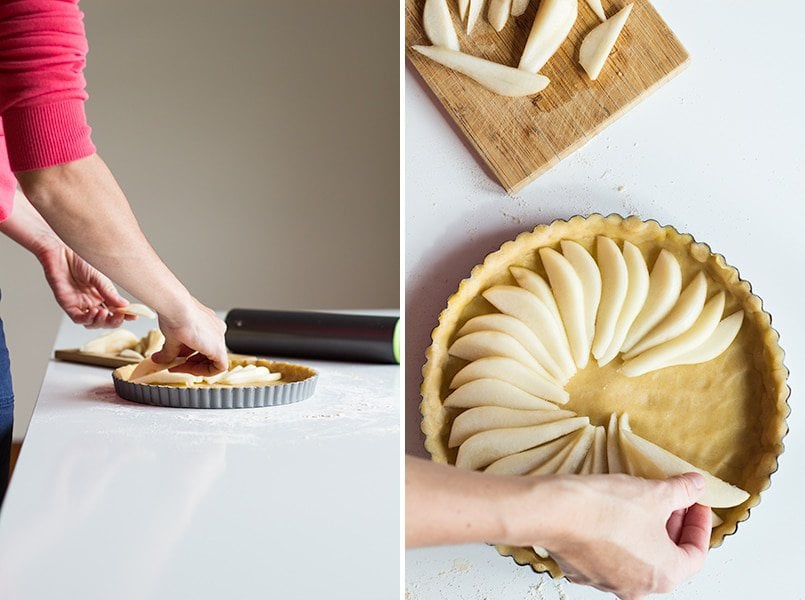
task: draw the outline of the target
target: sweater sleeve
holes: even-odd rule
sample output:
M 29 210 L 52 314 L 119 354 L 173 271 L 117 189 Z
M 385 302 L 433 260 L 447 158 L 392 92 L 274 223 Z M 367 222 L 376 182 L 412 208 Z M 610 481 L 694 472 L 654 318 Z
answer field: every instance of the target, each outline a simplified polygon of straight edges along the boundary
M 10 167 L 15 172 L 57 165 L 88 156 L 95 152 L 84 110 L 84 102 L 87 98 L 83 70 L 88 49 L 83 23 L 83 15 L 78 6 L 78 0 L 5 0 L 0 3 L 0 114 L 2 118 Z

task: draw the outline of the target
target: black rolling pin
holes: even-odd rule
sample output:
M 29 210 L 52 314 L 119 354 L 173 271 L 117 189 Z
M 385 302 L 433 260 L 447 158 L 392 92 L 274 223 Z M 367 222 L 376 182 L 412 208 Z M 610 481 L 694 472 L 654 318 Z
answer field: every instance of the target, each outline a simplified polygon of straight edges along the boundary
M 399 317 L 301 311 L 290 311 L 247 309 L 231 309 L 226 316 L 226 344 L 231 351 L 236 353 L 347 361 L 385 363 L 399 363 Z

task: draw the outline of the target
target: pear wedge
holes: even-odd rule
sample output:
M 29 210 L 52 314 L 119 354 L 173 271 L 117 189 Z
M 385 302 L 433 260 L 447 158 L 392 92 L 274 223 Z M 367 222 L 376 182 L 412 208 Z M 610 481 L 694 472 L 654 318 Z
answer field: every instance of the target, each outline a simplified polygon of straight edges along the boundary
M 566 38 L 576 20 L 578 11 L 578 0 L 541 0 L 528 38 L 521 56 L 518 68 L 533 73 L 539 72 L 545 64 L 555 53 Z
M 605 20 L 586 35 L 581 44 L 579 55 L 579 62 L 592 81 L 597 79 L 634 5 L 628 4 L 616 14 Z
M 487 19 L 491 26 L 497 31 L 501 31 L 504 27 L 508 19 L 511 12 L 511 4 L 512 0 L 489 0 L 489 5 L 487 11 Z
M 718 508 L 732 507 L 744 503 L 749 497 L 749 493 L 712 475 L 712 474 L 689 463 L 675 455 L 630 431 L 622 431 L 621 441 L 625 452 L 629 454 L 632 462 L 640 476 L 648 478 L 662 479 L 690 472 L 697 472 L 703 475 L 705 479 L 705 487 L 702 497 L 697 501 L 702 505 Z
M 607 20 L 607 18 L 602 5 L 601 0 L 585 0 L 590 7 L 595 13 L 598 18 L 603 22 Z
M 440 46 L 456 51 L 460 50 L 459 40 L 453 25 L 451 14 L 446 0 L 426 0 L 423 11 L 423 22 L 425 33 L 433 45 Z
M 457 0 L 458 9 L 461 22 L 463 23 L 467 15 L 467 8 L 468 10 L 470 0 Z
M 529 394 L 510 384 L 496 379 L 479 379 L 466 383 L 455 390 L 444 400 L 444 406 L 454 408 L 472 408 L 482 406 L 497 406 L 518 409 L 543 410 L 555 411 L 559 409 L 556 404 Z
M 629 352 L 635 344 L 670 313 L 678 299 L 681 291 L 682 281 L 681 270 L 678 260 L 668 251 L 663 248 L 656 260 L 650 274 L 648 295 L 641 311 L 633 323 L 621 348 L 621 352 Z
M 606 441 L 607 473 L 621 473 L 625 472 L 623 461 L 621 456 L 618 423 L 618 418 L 616 414 L 612 412 L 607 429 Z
M 514 266 L 509 269 L 519 286 L 529 291 L 539 298 L 554 317 L 556 322 L 561 327 L 565 327 L 562 323 L 562 318 L 552 290 L 550 286 L 540 275 L 529 269 Z
M 578 472 L 578 474 L 583 475 L 593 474 L 594 460 L 594 447 L 595 446 L 591 445 Z
M 456 417 L 451 426 L 448 447 L 457 447 L 473 435 L 482 431 L 496 429 L 530 426 L 571 418 L 577 415 L 571 411 L 561 410 L 549 410 L 543 411 L 512 409 L 496 406 L 482 406 L 466 410 Z
M 578 473 L 584 460 L 593 444 L 595 436 L 595 427 L 591 425 L 587 425 L 581 430 L 576 439 L 568 454 L 553 472 L 557 474 L 574 474 Z
M 513 359 L 505 357 L 487 357 L 470 362 L 456 374 L 450 384 L 451 389 L 457 388 L 469 381 L 488 378 L 501 380 L 511 384 L 533 395 L 558 404 L 565 404 L 569 399 L 569 394 L 563 388 Z
M 529 4 L 529 0 L 512 0 L 511 13 L 514 17 L 520 16 L 524 14 Z
M 459 448 L 455 465 L 461 468 L 476 470 L 487 466 L 501 458 L 544 444 L 583 427 L 589 423 L 589 419 L 585 417 L 575 417 L 554 422 L 534 426 L 483 431 L 467 439 Z
M 593 445 L 593 462 L 592 473 L 597 474 L 603 474 L 608 473 L 606 429 L 602 426 L 596 426 L 595 431 L 595 435 Z
M 542 374 L 544 370 L 540 363 L 512 336 L 498 331 L 477 331 L 458 338 L 450 347 L 448 351 L 451 355 L 470 361 L 491 357 L 506 357 L 514 359 L 532 370 Z
M 573 445 L 577 433 L 573 432 L 531 449 L 500 458 L 488 466 L 484 471 L 491 474 L 506 475 L 525 475 L 552 459 L 559 454 L 565 455 L 565 449 Z
M 80 347 L 80 352 L 103 354 L 112 354 L 116 355 L 123 350 L 127 348 L 132 348 L 136 346 L 140 340 L 135 334 L 125 329 L 118 329 L 93 339 Z
M 663 366 L 669 366 L 695 364 L 706 362 L 716 358 L 728 348 L 740 330 L 744 316 L 743 310 L 732 314 L 721 321 L 708 339 L 699 346 L 672 359 Z
M 635 377 L 664 367 L 673 364 L 673 359 L 689 352 L 704 344 L 711 336 L 717 328 L 722 316 L 725 302 L 725 294 L 722 290 L 707 302 L 695 323 L 686 331 L 677 337 L 651 349 L 625 362 L 619 371 L 628 377 Z
M 563 240 L 560 242 L 563 255 L 573 267 L 581 281 L 584 295 L 585 327 L 588 340 L 588 346 L 591 348 L 595 332 L 595 322 L 601 295 L 601 275 L 597 264 L 588 251 L 577 242 L 569 240 Z
M 468 35 L 471 34 L 483 10 L 486 0 L 469 0 L 469 5 L 467 17 L 467 23 L 466 30 Z
M 596 320 L 594 341 L 592 347 L 592 354 L 597 359 L 603 357 L 612 342 L 618 319 L 628 292 L 628 272 L 625 260 L 615 241 L 600 235 L 597 239 L 597 259 L 602 281 L 602 292 Z

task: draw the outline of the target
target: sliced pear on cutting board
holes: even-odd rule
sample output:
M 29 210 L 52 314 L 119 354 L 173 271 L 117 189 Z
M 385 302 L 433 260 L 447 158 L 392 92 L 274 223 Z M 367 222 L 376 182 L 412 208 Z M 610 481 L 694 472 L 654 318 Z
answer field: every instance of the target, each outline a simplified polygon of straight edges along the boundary
M 426 0 L 423 12 L 423 24 L 426 35 L 433 45 L 440 46 L 456 51 L 460 50 L 459 40 L 453 25 L 451 14 L 446 0 Z
M 505 357 L 487 357 L 470 362 L 456 374 L 450 384 L 452 390 L 472 380 L 491 378 L 501 380 L 516 386 L 524 391 L 541 398 L 560 404 L 566 403 L 569 399 L 569 394 L 563 388 L 513 359 Z
M 548 284 L 540 275 L 529 269 L 515 266 L 509 269 L 519 286 L 529 291 L 539 298 L 554 317 L 558 325 L 563 327 L 561 315 L 552 290 Z
M 478 379 L 464 384 L 448 395 L 444 402 L 444 407 L 463 408 L 471 408 L 481 406 L 498 406 L 517 409 L 544 410 L 558 410 L 558 405 L 530 394 L 506 382 L 495 379 Z
M 553 55 L 567 37 L 577 17 L 578 7 L 578 0 L 541 0 L 530 32 L 521 57 L 518 68 L 531 73 L 537 73 Z
M 663 366 L 669 366 L 695 364 L 706 362 L 717 357 L 728 348 L 740 330 L 744 315 L 743 310 L 732 314 L 721 321 L 708 339 L 699 346 L 694 349 L 676 356 Z
M 512 0 L 489 0 L 489 5 L 487 11 L 487 19 L 491 26 L 498 32 L 503 29 L 507 21 L 511 11 L 511 4 Z
M 579 62 L 592 81 L 597 79 L 634 5 L 628 4 L 616 14 L 605 20 L 586 35 L 581 45 L 579 55 Z
M 471 319 L 458 331 L 458 336 L 462 336 L 479 331 L 498 331 L 514 338 L 539 364 L 539 368 L 535 370 L 549 379 L 564 385 L 568 378 L 550 355 L 545 347 L 537 336 L 526 324 L 512 316 L 499 313 L 479 315 Z
M 525 366 L 541 374 L 545 373 L 544 368 L 515 338 L 499 331 L 477 331 L 458 338 L 450 347 L 448 351 L 451 355 L 471 361 L 489 357 L 507 357 L 516 360 Z
M 117 354 L 127 348 L 132 348 L 137 345 L 140 340 L 135 334 L 125 329 L 118 329 L 95 338 L 89 341 L 79 348 L 80 352 L 102 354 Z
M 563 410 L 544 410 L 546 411 L 512 409 L 496 406 L 482 406 L 469 409 L 461 413 L 452 423 L 448 445 L 450 448 L 458 446 L 471 436 L 482 431 L 496 429 L 530 426 L 571 418 L 577 415 L 571 411 Z
M 591 348 L 595 332 L 595 322 L 601 295 L 601 275 L 597 264 L 588 251 L 577 242 L 563 239 L 560 243 L 563 254 L 573 267 L 580 279 L 582 286 L 584 298 L 585 326 L 589 347 Z
M 469 0 L 469 4 L 467 18 L 467 24 L 466 28 L 467 34 L 471 34 L 482 12 L 486 0 Z
M 717 328 L 722 316 L 725 302 L 725 294 L 723 290 L 707 302 L 695 323 L 686 331 L 677 337 L 651 349 L 625 362 L 619 371 L 628 377 L 635 377 L 662 368 L 672 363 L 673 359 L 697 348 L 707 341 Z
M 512 0 L 511 13 L 514 17 L 520 16 L 524 14 L 529 4 L 530 0 Z
M 465 19 L 469 5 L 470 0 L 457 0 L 457 4 L 458 6 L 460 19 L 462 23 Z
M 642 310 L 632 325 L 621 349 L 624 353 L 629 352 L 635 344 L 670 313 L 679 298 L 682 284 L 681 268 L 676 258 L 668 251 L 663 248 L 657 258 L 650 274 L 648 295 Z
M 527 427 L 510 428 L 484 431 L 474 435 L 465 441 L 459 448 L 455 465 L 461 468 L 476 470 L 485 467 L 502 458 L 544 444 L 583 427 L 589 423 L 589 419 L 585 417 L 575 417 L 554 422 Z
M 570 262 L 560 253 L 550 248 L 542 248 L 539 252 L 542 262 L 548 276 L 569 343 L 573 359 L 577 368 L 581 369 L 585 367 L 589 359 L 590 349 L 587 335 L 583 285 L 578 275 Z
M 628 272 L 625 260 L 615 241 L 601 235 L 597 239 L 597 259 L 602 281 L 602 292 L 596 320 L 594 341 L 592 347 L 592 353 L 595 358 L 599 359 L 604 356 L 612 341 L 619 316 L 628 292 Z
M 412 49 L 445 66 L 469 77 L 487 89 L 497 94 L 510 97 L 519 97 L 533 95 L 543 90 L 551 82 L 548 78 L 538 74 L 527 72 L 478 57 L 439 46 L 429 46 L 413 45 Z
M 566 377 L 574 375 L 576 369 L 564 329 L 556 323 L 550 312 L 539 298 L 530 292 L 520 287 L 500 285 L 491 287 L 482 293 L 483 297 L 503 313 L 514 317 L 524 322 L 540 339 L 550 354 L 557 362 Z
M 576 434 L 572 432 L 534 448 L 503 457 L 490 464 L 483 472 L 502 475 L 525 475 L 532 471 L 561 453 L 564 453 L 565 449 L 573 444 Z
M 649 288 L 649 272 L 645 261 L 639 249 L 629 241 L 624 241 L 623 255 L 627 270 L 628 287 L 624 302 L 617 320 L 610 345 L 605 353 L 598 361 L 599 366 L 605 365 L 617 356 L 624 341 L 629 329 L 645 303 Z
M 705 487 L 702 497 L 698 500 L 700 504 L 711 507 L 720 508 L 736 506 L 746 501 L 749 497 L 749 493 L 716 477 L 710 473 L 687 462 L 677 456 L 630 431 L 622 431 L 621 443 L 640 476 L 648 478 L 662 479 L 690 472 L 697 472 L 703 475 L 705 479 Z
M 653 347 L 675 338 L 689 329 L 698 318 L 705 304 L 707 292 L 707 282 L 703 272 L 699 272 L 683 291 L 671 312 L 627 353 L 622 357 L 628 360 Z
M 595 13 L 598 18 L 603 22 L 607 20 L 607 18 L 601 2 L 601 0 L 585 0 L 590 7 Z

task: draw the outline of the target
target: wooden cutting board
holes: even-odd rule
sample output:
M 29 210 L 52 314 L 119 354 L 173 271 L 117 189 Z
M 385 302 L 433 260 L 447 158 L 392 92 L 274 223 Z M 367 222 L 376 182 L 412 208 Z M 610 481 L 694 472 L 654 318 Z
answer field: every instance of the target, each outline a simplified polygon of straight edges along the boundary
M 689 61 L 689 54 L 648 1 L 637 0 L 622 32 L 598 79 L 591 82 L 578 63 L 578 50 L 584 35 L 600 22 L 584 0 L 579 0 L 578 18 L 568 37 L 540 72 L 551 80 L 551 84 L 538 95 L 522 98 L 507 98 L 488 91 L 473 80 L 438 64 L 410 49 L 411 45 L 431 45 L 423 30 L 422 13 L 425 0 L 406 0 L 406 52 L 409 59 L 509 194 L 515 193 L 579 147 L 682 69 Z M 527 11 L 519 18 L 510 17 L 502 32 L 496 32 L 485 20 L 485 8 L 470 37 L 465 34 L 465 26 L 459 23 L 456 0 L 448 0 L 462 51 L 516 67 L 533 22 L 538 3 L 532 0 Z M 603 1 L 606 14 L 611 16 L 628 3 L 623 0 Z

